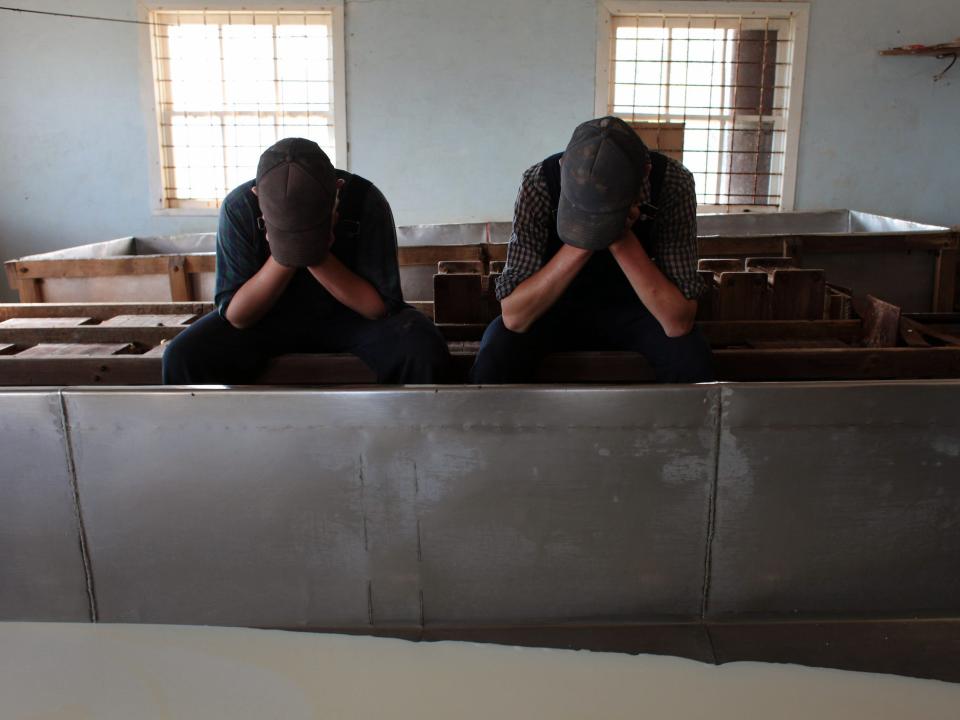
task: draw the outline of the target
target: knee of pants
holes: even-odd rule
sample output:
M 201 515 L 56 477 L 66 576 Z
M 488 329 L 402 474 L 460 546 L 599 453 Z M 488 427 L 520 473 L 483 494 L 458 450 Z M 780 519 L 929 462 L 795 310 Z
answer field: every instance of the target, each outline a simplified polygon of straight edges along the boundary
M 394 348 L 394 356 L 406 369 L 405 382 L 424 383 L 444 382 L 448 379 L 451 358 L 447 344 L 437 328 L 425 316 L 419 316 L 419 311 L 415 311 L 419 317 L 414 321 L 405 324 L 404 331 Z
M 187 376 L 191 362 L 193 351 L 192 344 L 182 332 L 166 344 L 162 357 L 162 383 L 167 384 L 185 384 L 189 382 Z
M 498 316 L 488 326 L 484 333 L 474 364 L 469 373 L 469 381 L 476 384 L 491 384 L 509 382 L 521 382 L 529 380 L 538 357 L 534 351 L 531 339 L 527 334 L 513 332 L 504 325 L 502 316 Z
M 715 380 L 712 362 L 712 356 L 708 342 L 699 330 L 695 330 L 687 335 L 670 339 L 671 351 L 671 361 L 662 371 L 662 381 L 680 383 L 707 382 Z

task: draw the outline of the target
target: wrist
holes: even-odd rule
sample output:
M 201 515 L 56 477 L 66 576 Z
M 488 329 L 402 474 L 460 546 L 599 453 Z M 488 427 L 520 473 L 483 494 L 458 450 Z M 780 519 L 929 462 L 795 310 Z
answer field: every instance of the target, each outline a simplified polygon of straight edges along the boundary
M 271 271 L 279 275 L 292 275 L 296 272 L 297 268 L 292 266 L 283 265 L 276 260 L 273 255 L 270 255 L 267 260 L 267 264 L 270 268 Z
M 622 235 L 609 246 L 610 252 L 615 256 L 621 253 L 631 246 L 631 244 L 640 244 L 632 229 L 627 229 Z

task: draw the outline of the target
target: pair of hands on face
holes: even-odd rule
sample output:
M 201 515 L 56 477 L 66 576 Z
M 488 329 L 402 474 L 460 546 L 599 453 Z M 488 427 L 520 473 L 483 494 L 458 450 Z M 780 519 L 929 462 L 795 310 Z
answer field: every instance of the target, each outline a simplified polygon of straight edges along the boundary
M 632 229 L 634 225 L 641 217 L 641 212 L 639 204 L 635 204 L 630 207 L 624 226 L 623 232 L 606 249 L 615 252 L 621 249 L 631 242 L 637 240 Z M 588 250 L 577 248 L 583 253 L 591 255 L 597 250 Z
M 320 262 L 308 267 L 318 267 L 324 263 L 330 256 L 330 251 L 336 239 L 334 230 L 338 222 L 339 216 L 338 208 L 339 204 L 339 192 L 345 182 L 341 179 L 337 181 L 337 191 L 332 212 L 332 220 L 330 233 L 326 241 L 325 250 L 323 258 Z M 299 267 L 284 265 L 276 261 L 271 251 L 271 257 L 276 263 L 282 267 L 292 271 Z M 264 236 L 269 246 L 270 240 L 269 235 L 265 232 Z M 251 188 L 254 195 L 258 195 L 256 185 Z

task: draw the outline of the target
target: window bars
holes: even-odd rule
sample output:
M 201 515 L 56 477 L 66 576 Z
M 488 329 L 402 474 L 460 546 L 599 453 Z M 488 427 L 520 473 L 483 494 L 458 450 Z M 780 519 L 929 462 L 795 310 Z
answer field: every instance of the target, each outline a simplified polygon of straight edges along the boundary
M 681 161 L 695 176 L 699 204 L 727 207 L 780 207 L 782 199 L 793 50 L 792 19 L 778 17 L 643 14 L 611 17 L 611 65 L 608 110 L 633 125 L 649 147 Z
M 151 13 L 154 63 L 163 185 L 163 208 L 215 208 L 233 187 L 254 177 L 260 153 L 282 137 L 299 136 L 315 140 L 336 164 L 334 63 L 332 12 L 158 11 Z

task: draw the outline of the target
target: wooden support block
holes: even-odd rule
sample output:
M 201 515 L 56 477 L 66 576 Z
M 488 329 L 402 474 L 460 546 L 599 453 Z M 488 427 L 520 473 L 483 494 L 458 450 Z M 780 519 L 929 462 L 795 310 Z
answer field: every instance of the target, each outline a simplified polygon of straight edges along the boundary
M 777 320 L 816 320 L 824 318 L 826 283 L 824 270 L 812 269 L 774 269 L 772 273 L 771 318 Z
M 130 348 L 129 343 L 115 344 L 98 343 L 94 344 L 71 344 L 41 343 L 16 354 L 17 359 L 32 358 L 75 357 L 88 357 L 111 356 L 122 352 Z
M 917 334 L 938 340 L 943 343 L 950 345 L 960 346 L 960 334 L 952 334 L 939 329 L 922 324 L 914 320 L 900 316 L 901 337 L 905 331 L 911 334 Z
M 134 327 L 138 328 L 149 327 L 167 327 L 184 326 L 197 318 L 196 314 L 120 314 L 100 322 L 100 327 Z M 0 322 L 0 327 L 4 326 Z
M 908 347 L 929 347 L 930 343 L 925 340 L 922 333 L 918 332 L 916 328 L 911 325 L 909 319 L 901 316 L 899 329 L 900 333 L 900 338 Z
M 435 322 L 440 323 L 472 323 L 483 322 L 483 302 L 481 274 L 452 274 L 444 275 L 436 274 L 434 278 L 434 304 Z
M 878 299 L 870 295 L 854 298 L 854 308 L 863 321 L 864 329 L 864 344 L 871 348 L 880 348 L 895 347 L 899 336 L 901 309 L 896 306 Z
M 176 302 L 180 302 L 192 300 L 192 290 L 186 269 L 186 265 L 184 256 L 170 256 L 168 262 L 168 271 L 171 299 Z
M 492 274 L 498 274 L 502 273 L 506 265 L 506 261 L 496 260 L 489 263 L 489 272 Z
M 52 328 L 75 327 L 84 325 L 91 322 L 91 318 L 87 317 L 51 317 L 47 318 L 10 318 L 0 322 L 0 330 L 4 329 L 25 328 Z
M 725 272 L 721 274 L 717 295 L 716 320 L 761 320 L 767 318 L 768 300 L 767 279 L 764 273 L 746 272 Z
M 42 285 L 42 279 L 21 277 L 19 280 L 19 295 L 21 303 L 41 303 L 43 300 Z
M 12 354 L 16 351 L 16 347 L 14 344 L 6 343 L 0 343 L 0 355 L 5 355 Z
M 713 273 L 719 279 L 720 274 L 726 272 L 735 272 L 744 270 L 744 260 L 737 258 L 703 258 L 698 261 L 698 271 L 708 271 Z
M 4 267 L 9 288 L 13 291 L 19 291 L 19 277 L 17 271 L 17 261 L 5 261 Z
M 939 251 L 936 264 L 932 310 L 936 312 L 951 312 L 955 310 L 960 310 L 960 304 L 958 304 L 958 271 L 960 271 L 960 264 L 958 264 L 958 249 L 944 249 Z
M 797 268 L 797 262 L 795 258 L 791 257 L 778 257 L 749 257 L 745 259 L 745 268 L 748 270 L 754 270 L 771 271 L 775 269 Z
M 483 274 L 483 262 L 479 260 L 442 260 L 437 262 L 437 274 Z

